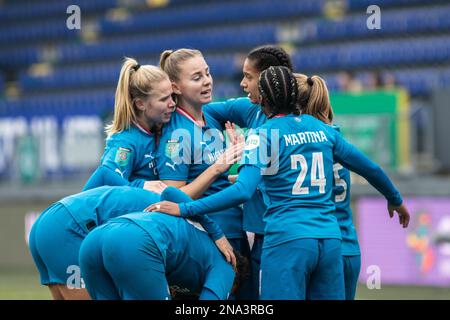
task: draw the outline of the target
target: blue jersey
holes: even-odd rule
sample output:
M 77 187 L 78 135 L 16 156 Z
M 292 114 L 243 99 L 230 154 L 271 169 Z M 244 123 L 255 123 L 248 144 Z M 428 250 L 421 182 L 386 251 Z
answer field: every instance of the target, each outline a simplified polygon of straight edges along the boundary
M 158 180 L 155 157 L 156 147 L 154 136 L 152 133 L 145 130 L 138 125 L 132 124 L 128 129 L 110 136 L 106 141 L 106 146 L 101 161 L 101 166 L 92 176 L 87 183 L 83 190 L 86 190 L 107 184 L 110 185 L 127 185 L 142 188 L 145 181 L 154 180 Z
M 130 220 L 139 226 L 151 236 L 162 255 L 165 265 L 165 270 L 166 276 L 169 286 L 175 286 L 184 291 L 188 290 L 193 294 L 200 294 L 204 286 L 207 287 L 219 297 L 226 297 L 230 291 L 234 278 L 234 273 L 231 265 L 227 263 L 212 241 L 208 237 L 207 233 L 185 219 L 154 212 L 147 213 L 133 213 L 125 215 L 111 221 L 112 222 L 117 221 Z
M 148 206 L 161 200 L 160 195 L 143 189 L 126 186 L 104 186 L 96 188 L 66 197 L 59 201 L 69 212 L 73 218 L 81 227 L 87 233 L 95 227 L 103 224 L 110 219 L 127 213 L 144 210 Z
M 336 203 L 336 214 L 342 235 L 342 249 L 343 255 L 355 255 L 360 254 L 356 231 L 352 221 L 352 212 L 350 206 L 350 171 L 335 161 L 334 167 L 335 185 L 333 191 L 333 196 Z M 266 116 L 259 105 L 254 104 L 247 98 L 239 98 L 237 99 L 230 99 L 224 102 L 216 102 L 208 104 L 204 108 L 216 119 L 222 123 L 230 121 L 241 127 L 256 129 L 264 124 L 267 120 Z M 244 230 L 260 233 L 264 232 L 263 214 L 267 208 L 263 200 L 265 193 L 258 194 L 258 191 L 252 198 L 252 199 L 244 204 L 244 211 L 243 222 Z M 259 184 L 258 188 L 264 191 L 264 184 Z M 338 131 L 340 129 L 335 127 Z
M 239 98 L 235 99 L 231 99 L 223 102 L 215 102 L 205 105 L 203 109 L 205 113 L 209 114 L 218 121 L 223 124 L 227 121 L 237 124 L 241 128 L 255 129 L 261 126 L 267 121 L 267 117 L 262 111 L 261 107 L 256 104 L 252 104 L 249 98 Z M 260 234 L 264 234 L 264 228 L 263 215 L 267 208 L 264 199 L 265 195 L 263 182 L 258 187 L 258 191 L 253 195 L 251 199 L 243 204 L 243 226 L 244 230 Z
M 334 214 L 335 204 L 332 198 L 333 179 L 333 158 L 349 169 L 363 176 L 379 191 L 385 196 L 389 203 L 396 206 L 402 203 L 401 196 L 382 169 L 342 138 L 340 134 L 330 126 L 308 115 L 297 116 L 289 115 L 270 120 L 248 137 L 243 162 L 237 182 L 230 188 L 207 198 L 188 203 L 180 204 L 180 211 L 183 216 L 206 213 L 213 210 L 221 209 L 249 199 L 260 181 L 264 179 L 269 205 L 264 217 L 266 223 L 264 247 L 271 247 L 291 240 L 305 238 L 332 238 L 341 239 L 341 232 Z
M 333 150 L 336 143 L 335 135 L 330 135 L 324 124 L 315 118 L 308 116 L 298 117 L 291 115 L 268 120 L 265 124 L 256 130 L 247 139 L 246 153 L 243 158 L 244 163 L 256 166 L 264 171 L 263 179 L 268 197 L 268 209 L 263 217 L 266 223 L 264 247 L 268 247 L 292 240 L 303 238 L 333 238 L 342 239 L 336 217 L 333 215 L 334 203 L 331 196 L 333 177 Z
M 259 105 L 251 103 L 250 98 L 239 98 L 235 99 L 231 99 L 223 102 L 213 102 L 208 104 L 203 107 L 203 111 L 208 114 L 221 123 L 225 123 L 227 121 L 233 122 L 242 128 L 257 128 L 263 125 L 267 120 L 266 115 L 262 112 L 262 108 Z
M 157 164 L 160 180 L 172 180 L 185 181 L 189 184 L 215 162 L 220 155 L 224 152 L 225 146 L 225 140 L 219 123 L 207 113 L 204 113 L 205 125 L 201 126 L 185 111 L 182 108 L 178 107 L 176 112 L 174 112 L 170 122 L 164 126 L 157 153 Z M 224 210 L 208 214 L 222 229 L 228 238 L 239 238 L 243 237 L 242 219 L 242 210 L 238 206 Z M 217 178 L 205 192 L 203 196 L 207 196 L 218 192 L 230 186 L 227 173 L 224 173 Z
M 333 194 L 333 198 L 336 207 L 335 211 L 335 215 L 338 221 L 340 227 L 342 238 L 342 255 L 346 256 L 355 255 L 360 255 L 360 249 L 356 231 L 352 218 L 352 211 L 350 205 L 351 184 L 350 171 L 337 162 L 335 162 L 333 166 L 334 179 Z M 339 127 L 334 126 L 335 130 L 339 131 Z
M 112 218 L 132 212 L 141 211 L 150 205 L 163 200 L 182 201 L 189 201 L 193 200 L 183 192 L 175 188 L 171 187 L 166 188 L 161 195 L 143 189 L 126 186 L 103 186 L 66 197 L 59 201 L 68 211 L 73 218 L 86 233 L 98 226 L 103 224 Z M 220 227 L 207 216 L 191 216 L 192 223 L 197 224 L 199 228 L 203 228 L 207 231 L 215 241 L 224 235 Z

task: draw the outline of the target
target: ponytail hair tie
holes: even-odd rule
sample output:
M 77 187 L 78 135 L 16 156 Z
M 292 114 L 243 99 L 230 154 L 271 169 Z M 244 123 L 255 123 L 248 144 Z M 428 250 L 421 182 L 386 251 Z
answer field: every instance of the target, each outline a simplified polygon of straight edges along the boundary
M 142 65 L 138 64 L 134 66 L 131 68 L 136 72 L 141 66 Z
M 308 77 L 307 79 L 307 83 L 311 86 L 313 86 L 314 83 L 311 77 Z

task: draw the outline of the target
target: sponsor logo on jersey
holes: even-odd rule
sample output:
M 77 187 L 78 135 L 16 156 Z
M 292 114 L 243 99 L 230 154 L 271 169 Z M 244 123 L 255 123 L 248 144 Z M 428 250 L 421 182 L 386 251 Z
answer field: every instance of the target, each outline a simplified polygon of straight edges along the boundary
M 260 137 L 254 133 L 247 138 L 246 144 L 244 150 L 252 150 L 258 148 L 260 144 Z

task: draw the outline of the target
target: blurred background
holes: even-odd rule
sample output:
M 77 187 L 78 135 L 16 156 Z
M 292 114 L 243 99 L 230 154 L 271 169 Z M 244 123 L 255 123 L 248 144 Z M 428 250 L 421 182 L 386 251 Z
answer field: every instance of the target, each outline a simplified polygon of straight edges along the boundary
M 357 299 L 450 299 L 450 141 L 450 11 L 450 0 L 245 0 L 146 0 L 0 0 L 0 299 L 51 299 L 47 289 L 41 286 L 26 243 L 30 227 L 41 211 L 53 202 L 67 195 L 79 192 L 90 174 L 98 164 L 104 145 L 103 127 L 111 118 L 116 83 L 124 55 L 134 57 L 142 64 L 157 64 L 162 50 L 185 47 L 201 49 L 214 76 L 214 100 L 244 96 L 239 86 L 243 60 L 250 49 L 263 44 L 281 44 L 292 56 L 296 71 L 310 75 L 318 74 L 328 82 L 337 123 L 342 126 L 344 136 L 384 167 L 401 191 L 412 214 L 411 226 L 405 230 L 388 217 L 383 198 L 360 177 L 352 176 L 352 203 L 362 251 L 362 266 Z M 368 10 L 369 5 L 377 5 L 379 9 Z

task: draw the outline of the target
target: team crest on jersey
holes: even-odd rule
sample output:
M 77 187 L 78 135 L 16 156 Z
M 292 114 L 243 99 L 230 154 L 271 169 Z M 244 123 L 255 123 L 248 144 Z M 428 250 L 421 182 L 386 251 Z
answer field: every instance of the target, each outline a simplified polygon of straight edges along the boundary
M 250 150 L 258 148 L 260 144 L 260 137 L 257 135 L 255 134 L 251 134 L 247 139 L 246 144 L 244 150 Z
M 165 155 L 170 158 L 172 158 L 178 155 L 179 153 L 180 144 L 178 140 L 168 140 L 165 147 Z
M 119 147 L 116 153 L 115 158 L 115 163 L 120 166 L 122 167 L 127 165 L 129 161 L 129 155 L 131 154 L 131 150 L 126 148 Z

